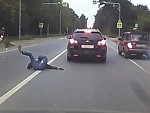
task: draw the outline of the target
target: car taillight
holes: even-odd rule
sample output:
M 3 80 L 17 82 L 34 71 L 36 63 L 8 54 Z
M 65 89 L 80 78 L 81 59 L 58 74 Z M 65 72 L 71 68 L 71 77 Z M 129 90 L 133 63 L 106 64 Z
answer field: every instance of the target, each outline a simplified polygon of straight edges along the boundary
M 70 44 L 78 44 L 78 41 L 73 39 L 71 39 L 69 40 Z
M 106 45 L 106 40 L 100 40 L 102 41 L 98 41 L 97 45 L 99 46 L 104 45 Z
M 134 47 L 133 46 L 132 43 L 128 43 L 127 45 L 129 49 L 130 47 L 130 49 Z
M 2 34 L 0 37 L 3 38 L 5 37 L 3 36 Z

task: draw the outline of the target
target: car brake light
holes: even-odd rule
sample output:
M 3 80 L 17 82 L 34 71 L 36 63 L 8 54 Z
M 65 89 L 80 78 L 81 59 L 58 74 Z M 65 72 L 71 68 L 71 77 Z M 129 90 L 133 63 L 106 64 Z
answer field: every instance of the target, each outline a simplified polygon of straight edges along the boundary
M 3 34 L 2 36 L 1 34 L 1 38 L 4 38 Z
M 73 39 L 70 39 L 70 44 L 78 44 L 78 41 Z
M 127 44 L 128 48 L 131 48 L 129 49 L 133 48 L 133 45 L 131 43 L 129 43 Z
M 105 45 L 106 44 L 106 40 L 100 40 L 102 41 L 98 41 L 97 45 L 102 46 L 100 45 Z

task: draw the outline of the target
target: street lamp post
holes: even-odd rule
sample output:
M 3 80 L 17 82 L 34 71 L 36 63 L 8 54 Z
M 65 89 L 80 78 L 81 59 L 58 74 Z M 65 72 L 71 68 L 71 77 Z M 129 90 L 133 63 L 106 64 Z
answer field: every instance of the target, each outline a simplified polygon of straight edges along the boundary
M 118 5 L 119 17 L 119 19 L 117 20 L 121 21 L 121 7 L 120 3 L 113 3 L 113 5 Z M 119 30 L 119 38 L 121 35 L 120 36 L 121 32 L 120 30 L 122 29 L 118 28 Z
M 60 12 L 60 35 L 61 33 L 62 21 L 61 16 L 62 18 L 61 13 L 61 9 Z
M 21 38 L 21 0 L 20 1 L 19 5 L 20 3 L 19 8 L 19 41 Z
M 60 21 L 59 19 L 60 23 L 59 29 L 60 31 L 60 35 L 62 32 L 62 14 L 61 9 L 59 13 L 60 17 Z M 59 2 L 57 3 L 42 3 L 45 5 L 63 5 L 63 4 Z M 65 2 L 64 6 L 66 4 Z
M 74 32 L 74 19 L 75 17 L 73 9 L 71 12 L 72 14 L 72 32 Z

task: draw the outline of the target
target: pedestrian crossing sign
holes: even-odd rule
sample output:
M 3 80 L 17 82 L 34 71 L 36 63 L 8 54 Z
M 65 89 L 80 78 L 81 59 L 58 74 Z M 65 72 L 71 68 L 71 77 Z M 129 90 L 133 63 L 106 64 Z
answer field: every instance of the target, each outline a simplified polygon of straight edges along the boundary
M 122 23 L 120 19 L 117 23 L 117 28 L 121 29 L 122 27 Z
M 41 30 L 44 26 L 43 25 L 43 23 L 39 23 L 39 27 Z

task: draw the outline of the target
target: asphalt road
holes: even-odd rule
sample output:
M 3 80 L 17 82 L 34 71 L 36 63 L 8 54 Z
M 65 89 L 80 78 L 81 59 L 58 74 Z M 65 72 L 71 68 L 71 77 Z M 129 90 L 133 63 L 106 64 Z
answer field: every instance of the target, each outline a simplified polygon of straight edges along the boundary
M 65 71 L 49 70 L 41 71 L 27 70 L 26 66 L 29 61 L 27 57 L 23 56 L 16 50 L 9 51 L 0 53 L 0 112 L 7 113 L 28 112 L 49 113 L 115 113 L 150 113 L 150 60 L 142 59 L 125 59 L 117 54 L 117 45 L 109 39 L 107 39 L 108 51 L 107 59 L 107 63 L 97 63 L 92 61 L 88 61 L 66 62 L 66 49 L 67 39 L 64 38 L 29 46 L 24 48 L 24 50 L 31 51 L 36 57 L 40 54 L 47 55 L 50 61 L 51 65 L 57 66 L 65 68 Z

